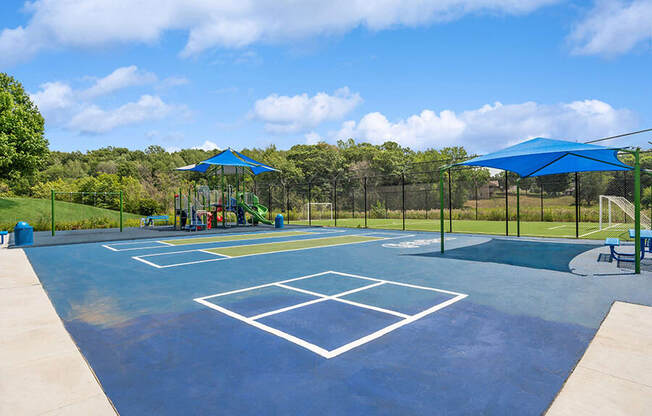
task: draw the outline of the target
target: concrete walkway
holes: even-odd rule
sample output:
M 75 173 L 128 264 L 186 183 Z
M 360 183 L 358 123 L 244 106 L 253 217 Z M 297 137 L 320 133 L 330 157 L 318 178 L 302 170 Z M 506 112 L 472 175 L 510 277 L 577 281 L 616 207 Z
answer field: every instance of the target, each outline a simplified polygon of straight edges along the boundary
M 547 416 L 571 415 L 575 416 L 592 415 L 650 415 L 652 407 L 652 307 L 620 302 L 615 302 L 584 355 L 548 411 Z
M 116 415 L 114 410 L 90 368 L 63 325 L 33 270 L 23 250 L 1 247 L 0 252 L 0 415 Z

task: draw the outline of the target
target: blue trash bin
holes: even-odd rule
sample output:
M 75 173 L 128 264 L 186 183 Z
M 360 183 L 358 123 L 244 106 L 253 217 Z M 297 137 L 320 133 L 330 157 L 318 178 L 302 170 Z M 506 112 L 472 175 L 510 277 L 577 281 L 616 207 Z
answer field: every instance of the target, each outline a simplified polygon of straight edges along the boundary
M 14 228 L 14 247 L 28 246 L 33 245 L 33 227 L 26 222 L 22 221 L 16 224 Z
M 283 228 L 284 226 L 284 220 L 282 215 L 281 214 L 277 214 L 277 215 L 275 218 L 275 228 Z

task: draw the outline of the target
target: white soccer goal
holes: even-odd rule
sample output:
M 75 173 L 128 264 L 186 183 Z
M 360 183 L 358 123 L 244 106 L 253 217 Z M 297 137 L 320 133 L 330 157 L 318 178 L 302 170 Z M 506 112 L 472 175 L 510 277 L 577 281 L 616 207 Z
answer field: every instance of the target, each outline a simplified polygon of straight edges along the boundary
M 333 220 L 333 214 L 332 203 L 311 202 L 304 205 L 304 219 L 308 220 L 310 214 L 310 219 L 315 220 Z
M 620 196 L 606 195 L 600 195 L 599 200 L 599 230 L 610 228 L 629 228 L 633 227 L 635 215 L 635 206 L 624 197 Z M 651 219 L 641 211 L 641 229 L 650 229 L 651 225 Z

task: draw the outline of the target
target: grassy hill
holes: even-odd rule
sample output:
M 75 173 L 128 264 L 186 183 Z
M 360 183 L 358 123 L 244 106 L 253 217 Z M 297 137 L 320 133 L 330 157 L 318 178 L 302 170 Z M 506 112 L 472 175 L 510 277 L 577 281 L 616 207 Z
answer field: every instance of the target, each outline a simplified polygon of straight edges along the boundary
M 12 230 L 17 221 L 27 221 L 36 231 L 49 230 L 51 226 L 51 201 L 47 199 L 38 199 L 14 197 L 10 198 L 0 198 L 0 230 Z M 119 211 L 61 201 L 55 201 L 55 218 L 57 230 L 69 229 L 102 228 L 119 227 Z M 123 226 L 137 226 L 142 215 L 123 213 Z

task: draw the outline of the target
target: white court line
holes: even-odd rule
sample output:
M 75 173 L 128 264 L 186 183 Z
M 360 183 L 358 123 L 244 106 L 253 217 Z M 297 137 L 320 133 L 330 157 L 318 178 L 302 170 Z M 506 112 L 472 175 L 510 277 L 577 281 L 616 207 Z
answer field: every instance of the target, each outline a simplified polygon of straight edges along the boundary
M 171 246 L 182 246 L 178 244 L 165 243 L 165 241 L 178 241 L 176 240 L 191 241 L 194 239 L 217 238 L 236 236 L 247 236 L 270 235 L 283 232 L 300 233 L 305 233 L 309 235 L 317 235 L 344 232 L 347 230 L 329 230 L 325 231 L 319 230 L 316 231 L 307 227 L 306 229 L 296 229 L 281 231 L 257 231 L 245 233 L 227 233 L 219 234 L 201 235 L 190 237 L 185 237 L 169 238 L 158 242 Z M 239 240 L 211 241 L 185 244 L 185 245 L 204 244 L 218 243 L 223 242 L 246 241 L 249 239 L 245 239 Z M 277 238 L 283 238 L 292 237 L 292 235 L 282 235 Z
M 232 256 L 230 256 L 222 254 L 216 253 L 202 249 L 198 250 L 197 251 L 212 255 L 217 256 L 224 258 L 232 258 Z
M 581 235 L 579 235 L 579 237 L 583 237 L 592 234 L 609 229 L 614 227 L 624 225 L 621 223 L 617 223 L 619 224 L 614 224 L 610 226 L 602 228 L 602 229 L 595 230 Z
M 146 244 L 158 242 L 157 240 L 145 239 L 141 240 L 127 242 L 109 243 L 109 245 L 114 246 L 130 245 L 141 244 Z
M 326 358 L 332 358 L 359 346 L 369 342 L 397 329 L 413 322 L 461 300 L 469 296 L 465 294 L 460 294 L 454 298 L 450 299 L 403 320 L 397 322 L 373 333 L 328 352 Z
M 134 259 L 150 266 L 157 268 L 162 268 L 164 267 L 154 263 L 153 263 L 143 259 L 136 256 L 137 257 L 131 257 Z
M 118 252 L 129 251 L 145 249 L 151 249 L 162 248 L 166 247 L 165 245 L 159 246 L 146 246 L 130 248 L 122 249 L 117 249 L 110 247 L 106 245 L 103 245 L 103 247 Z
M 363 308 L 369 309 L 397 316 L 405 319 L 409 317 L 410 315 L 395 311 L 352 301 L 339 298 L 344 296 L 385 284 L 383 281 L 368 285 L 347 291 L 332 295 L 324 295 L 317 292 L 314 292 L 279 283 L 275 284 L 277 286 L 307 294 L 322 297 L 322 301 L 327 300 L 331 300 L 340 302 Z M 262 315 L 267 316 L 282 312 L 283 310 L 272 311 Z M 250 319 L 257 319 L 257 317 L 253 317 Z
M 397 329 L 453 304 L 467 297 L 468 295 L 445 290 L 391 281 L 332 271 L 318 273 L 268 284 L 225 292 L 193 299 L 197 302 L 232 317 L 240 320 L 262 330 L 290 341 L 323 357 L 329 359 L 369 342 Z M 292 335 L 256 321 L 256 319 L 328 300 L 329 298 L 355 306 L 378 310 L 380 312 L 388 313 L 405 318 L 397 322 L 361 338 L 330 351 Z M 445 293 L 455 295 L 455 297 L 427 309 L 414 315 L 401 314 L 397 312 L 336 298 L 335 297 L 371 288 L 382 284 L 390 284 Z M 304 303 L 265 313 L 249 318 L 214 304 L 206 299 L 268 287 L 274 285 L 322 297 Z M 327 274 L 334 274 L 374 281 L 378 283 L 329 296 L 293 287 L 283 284 L 319 276 Z
M 547 228 L 549 230 L 557 229 L 569 226 L 566 224 L 562 225 L 561 225 L 553 227 Z
M 331 272 L 325 271 L 327 272 L 322 272 L 290 279 L 285 280 L 256 286 L 239 289 L 234 290 L 206 296 L 198 298 L 196 299 L 206 299 L 234 294 L 252 290 L 273 286 L 279 284 L 287 283 L 291 282 L 310 278 L 330 273 Z
M 329 351 L 325 349 L 294 336 L 287 333 L 271 327 L 222 307 L 219 306 L 199 298 L 194 300 L 195 301 L 208 307 L 223 313 L 226 315 L 242 321 L 257 328 L 287 340 L 326 358 L 328 358 Z
M 324 248 L 328 248 L 346 245 L 362 244 L 364 243 L 377 242 L 394 239 L 414 237 L 416 235 L 404 235 L 406 236 L 392 237 L 373 237 L 374 240 L 351 242 L 314 247 L 309 247 L 274 251 L 236 256 L 214 259 L 193 261 L 166 265 L 158 265 L 158 268 L 166 268 L 183 266 L 188 265 L 242 258 L 254 256 L 265 255 L 289 252 Z M 149 257 L 181 253 L 201 251 L 205 249 L 193 249 L 188 250 L 160 253 L 148 254 L 132 257 L 133 259 L 141 261 L 143 257 Z M 215 247 L 216 249 L 223 248 L 230 248 L 257 245 L 259 244 L 248 244 L 246 245 L 227 246 L 221 247 Z M 305 239 L 307 241 L 320 240 L 332 237 L 321 237 L 323 238 Z M 354 235 L 353 236 L 366 237 L 363 235 Z M 142 261 L 146 264 L 151 264 L 153 263 Z M 301 240 L 289 240 L 292 241 L 303 241 Z M 260 243 L 264 245 L 268 243 Z
M 269 316 L 284 312 L 298 308 L 321 302 L 328 300 L 326 297 L 322 297 L 294 305 L 282 308 L 250 317 L 248 319 L 257 320 Z

